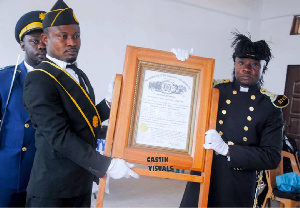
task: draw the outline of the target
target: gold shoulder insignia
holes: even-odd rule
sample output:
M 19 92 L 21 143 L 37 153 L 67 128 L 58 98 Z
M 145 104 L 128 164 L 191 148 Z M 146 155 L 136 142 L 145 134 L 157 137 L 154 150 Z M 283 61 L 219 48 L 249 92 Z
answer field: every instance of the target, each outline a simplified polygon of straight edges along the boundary
M 213 87 L 219 84 L 225 83 L 229 83 L 230 81 L 230 79 L 214 79 L 213 82 Z
M 289 103 L 289 98 L 288 100 L 287 96 L 283 95 L 278 95 L 271 92 L 263 88 L 262 89 L 261 87 L 260 92 L 263 94 L 269 97 L 273 105 L 278 108 L 282 108 L 286 107 Z

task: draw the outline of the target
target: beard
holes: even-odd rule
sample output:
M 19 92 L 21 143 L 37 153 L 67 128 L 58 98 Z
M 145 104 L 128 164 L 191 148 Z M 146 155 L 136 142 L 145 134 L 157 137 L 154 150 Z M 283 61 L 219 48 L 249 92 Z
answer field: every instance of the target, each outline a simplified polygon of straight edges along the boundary
M 36 66 L 41 63 L 42 60 L 33 60 L 34 67 L 35 66 Z
M 72 57 L 74 58 L 67 58 L 65 61 L 65 62 L 70 63 L 74 63 L 77 59 L 77 57 Z

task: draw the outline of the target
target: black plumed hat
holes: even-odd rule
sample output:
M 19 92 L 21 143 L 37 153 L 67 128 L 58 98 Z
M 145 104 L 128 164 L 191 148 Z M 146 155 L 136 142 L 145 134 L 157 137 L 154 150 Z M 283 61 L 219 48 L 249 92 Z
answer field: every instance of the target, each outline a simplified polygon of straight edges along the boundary
M 232 32 L 232 33 L 235 37 L 233 42 L 232 43 L 231 48 L 232 46 L 234 48 L 234 52 L 232 56 L 234 61 L 236 57 L 241 58 L 249 58 L 257 60 L 264 60 L 266 61 L 266 65 L 268 65 L 268 63 L 272 57 L 271 50 L 268 44 L 263 40 L 258 41 L 256 42 L 252 42 L 250 38 L 251 37 L 246 37 L 245 35 L 241 34 L 238 32 Z
M 23 37 L 28 33 L 34 30 L 42 30 L 42 23 L 46 13 L 45 11 L 32 11 L 25 14 L 20 18 L 16 24 L 15 29 L 15 38 L 18 43 L 23 40 Z
M 78 25 L 79 23 L 73 12 L 73 9 L 68 7 L 64 1 L 62 0 L 58 0 L 52 8 L 51 11 L 47 12 L 43 21 L 43 29 L 47 28 L 48 27 L 64 25 L 76 24 Z

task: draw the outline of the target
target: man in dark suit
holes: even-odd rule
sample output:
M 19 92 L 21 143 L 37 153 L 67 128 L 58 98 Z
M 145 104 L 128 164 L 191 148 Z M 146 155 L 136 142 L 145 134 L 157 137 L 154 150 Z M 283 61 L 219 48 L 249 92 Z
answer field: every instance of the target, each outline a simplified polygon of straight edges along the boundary
M 281 152 L 283 139 L 282 134 L 283 121 L 281 108 L 287 106 L 288 100 L 285 96 L 273 94 L 265 89 L 261 88 L 263 81 L 262 76 L 267 68 L 268 63 L 272 57 L 270 49 L 267 43 L 264 40 L 253 42 L 249 38 L 239 33 L 235 33 L 235 38 L 232 45 L 234 47 L 233 60 L 234 62 L 233 81 L 227 80 L 214 81 L 214 87 L 220 91 L 216 130 L 211 129 L 206 132 L 204 148 L 215 150 L 212 165 L 208 207 L 252 207 L 254 203 L 256 188 L 256 170 L 276 169 L 281 159 Z M 183 198 L 180 207 L 198 207 L 199 183 L 188 182 L 186 188 Z M 199 174 L 196 171 L 191 174 Z
M 24 207 L 26 200 L 26 190 L 36 149 L 34 143 L 34 131 L 33 126 L 25 109 L 22 102 L 23 90 L 23 85 L 26 74 L 30 71 L 44 59 L 46 54 L 45 44 L 41 41 L 42 23 L 45 13 L 44 11 L 32 11 L 23 15 L 18 21 L 15 27 L 15 35 L 16 41 L 20 44 L 21 48 L 25 53 L 25 59 L 17 67 L 13 66 L 8 66 L 0 69 L 0 81 L 1 85 L 0 90 L 0 118 L 1 122 L 0 139 L 0 207 Z
M 25 106 L 36 129 L 36 154 L 28 186 L 28 192 L 26 206 L 31 207 L 90 207 L 92 186 L 93 181 L 97 181 L 106 174 L 110 177 L 117 179 L 132 176 L 138 178 L 137 174 L 129 168 L 132 167 L 122 159 L 105 157 L 96 151 L 97 140 L 101 127 L 101 121 L 108 119 L 109 115 L 109 107 L 106 100 L 101 101 L 98 105 L 94 104 L 95 98 L 93 89 L 86 75 L 78 68 L 76 61 L 80 47 L 80 30 L 79 23 L 72 10 L 62 0 L 58 0 L 51 10 L 47 13 L 43 22 L 43 40 L 46 45 L 47 51 L 46 59 L 33 70 L 25 79 L 23 99 Z

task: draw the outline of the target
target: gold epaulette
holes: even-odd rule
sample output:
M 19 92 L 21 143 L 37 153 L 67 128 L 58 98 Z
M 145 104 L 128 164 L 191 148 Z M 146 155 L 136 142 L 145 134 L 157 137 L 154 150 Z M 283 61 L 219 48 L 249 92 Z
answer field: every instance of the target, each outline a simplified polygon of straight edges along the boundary
M 213 82 L 213 87 L 219 84 L 225 83 L 229 83 L 230 81 L 230 79 L 214 79 Z
M 271 92 L 263 88 L 262 89 L 261 87 L 260 92 L 263 94 L 269 97 L 273 105 L 278 108 L 282 108 L 286 107 L 289 103 L 289 98 L 288 100 L 287 96 L 283 95 L 278 95 Z

